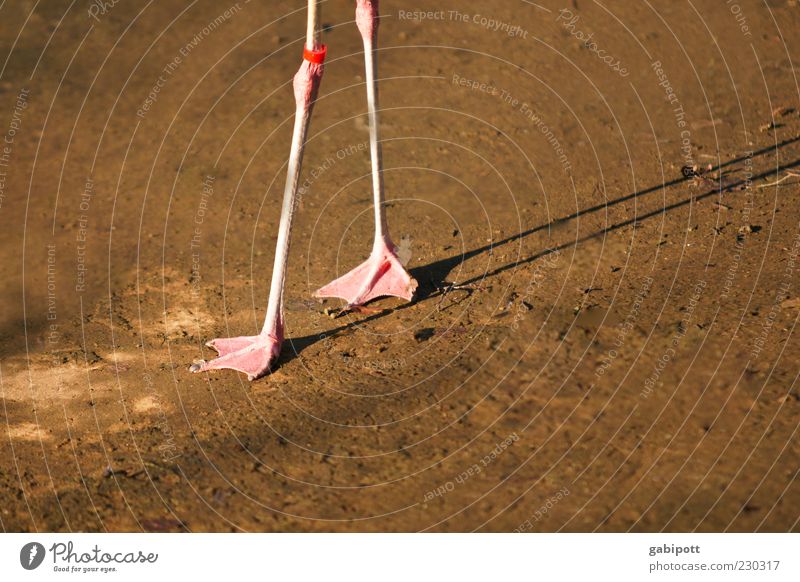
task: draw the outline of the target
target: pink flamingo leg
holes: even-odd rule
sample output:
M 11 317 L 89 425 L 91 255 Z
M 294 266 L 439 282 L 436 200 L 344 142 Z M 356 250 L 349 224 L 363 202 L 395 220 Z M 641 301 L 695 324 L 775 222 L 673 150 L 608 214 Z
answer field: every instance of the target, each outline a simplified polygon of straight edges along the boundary
M 283 296 L 292 223 L 305 143 L 313 107 L 322 77 L 325 48 L 320 46 L 318 40 L 318 19 L 317 0 L 309 0 L 309 29 L 303 63 L 294 78 L 294 91 L 297 109 L 282 209 L 268 307 L 264 325 L 260 335 L 215 339 L 205 344 L 218 352 L 219 357 L 192 365 L 190 371 L 195 372 L 223 369 L 230 369 L 245 373 L 251 381 L 266 375 L 279 357 L 284 337 L 283 306 Z
M 378 0 L 357 0 L 356 21 L 364 42 L 367 94 L 369 118 L 375 221 L 376 232 L 372 252 L 366 261 L 348 273 L 318 290 L 314 296 L 341 298 L 348 302 L 346 309 L 364 304 L 378 297 L 393 296 L 411 301 L 418 284 L 407 272 L 398 259 L 396 249 L 389 236 L 384 205 L 384 187 L 382 171 L 382 151 L 379 133 L 377 71 L 377 36 L 379 20 Z

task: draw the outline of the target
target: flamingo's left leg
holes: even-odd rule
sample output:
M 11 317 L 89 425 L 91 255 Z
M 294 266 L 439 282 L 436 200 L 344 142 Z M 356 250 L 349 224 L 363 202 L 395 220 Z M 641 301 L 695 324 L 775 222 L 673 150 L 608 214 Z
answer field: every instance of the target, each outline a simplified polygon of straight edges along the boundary
M 319 297 L 334 297 L 344 299 L 348 308 L 365 304 L 373 299 L 384 296 L 395 296 L 411 301 L 418 283 L 410 276 L 397 257 L 397 249 L 389 237 L 384 204 L 384 188 L 378 104 L 377 65 L 377 36 L 379 21 L 378 0 L 357 0 L 356 21 L 363 39 L 365 58 L 367 95 L 369 119 L 375 223 L 375 236 L 371 254 L 366 261 L 348 273 L 318 290 L 315 295 Z
M 216 339 L 205 344 L 219 352 L 219 357 L 193 365 L 189 370 L 196 372 L 220 369 L 233 369 L 247 374 L 249 381 L 263 376 L 270 370 L 279 356 L 284 337 L 283 298 L 291 229 L 306 137 L 314 104 L 323 73 L 325 49 L 319 42 L 319 23 L 318 0 L 309 0 L 309 30 L 304 53 L 304 60 L 294 79 L 294 91 L 297 108 L 282 209 L 268 307 L 264 325 L 259 335 Z

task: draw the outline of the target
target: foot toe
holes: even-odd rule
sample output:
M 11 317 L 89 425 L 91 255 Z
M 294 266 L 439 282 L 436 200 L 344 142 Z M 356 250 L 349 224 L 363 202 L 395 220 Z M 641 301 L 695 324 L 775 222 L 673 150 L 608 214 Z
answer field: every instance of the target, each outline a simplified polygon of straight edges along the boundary
M 240 350 L 254 344 L 258 341 L 259 336 L 240 336 L 242 337 L 228 338 L 220 338 L 214 339 L 206 343 L 205 345 L 215 350 L 221 356 L 223 356 Z
M 220 356 L 211 360 L 195 363 L 190 367 L 190 371 L 195 373 L 214 370 L 229 369 L 245 373 L 250 381 L 260 378 L 267 374 L 280 354 L 281 342 L 275 338 L 267 336 L 249 336 L 251 337 L 228 338 L 213 340 L 207 344 L 219 352 Z M 237 346 L 242 346 L 234 351 L 225 351 Z
M 408 301 L 412 300 L 418 285 L 416 280 L 408 274 L 393 252 L 386 250 L 379 253 L 373 253 L 369 259 L 345 275 L 324 286 L 315 293 L 315 297 L 332 297 L 344 299 L 347 303 L 347 309 L 363 305 L 379 297 L 392 296 L 401 298 Z

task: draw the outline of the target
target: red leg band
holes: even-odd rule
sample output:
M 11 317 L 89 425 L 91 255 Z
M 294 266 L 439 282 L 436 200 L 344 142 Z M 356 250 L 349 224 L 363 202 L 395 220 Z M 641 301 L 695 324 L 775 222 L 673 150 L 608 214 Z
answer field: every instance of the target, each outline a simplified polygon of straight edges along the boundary
M 324 63 L 327 52 L 327 45 L 321 45 L 319 49 L 315 50 L 310 49 L 304 46 L 303 58 L 311 63 L 322 64 Z

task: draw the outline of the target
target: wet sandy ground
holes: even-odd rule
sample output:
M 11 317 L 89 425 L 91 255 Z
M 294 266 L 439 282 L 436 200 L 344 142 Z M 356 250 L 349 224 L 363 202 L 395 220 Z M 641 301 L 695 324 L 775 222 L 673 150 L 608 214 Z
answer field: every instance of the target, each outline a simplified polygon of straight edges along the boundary
M 0 345 L 0 524 L 5 531 L 474 531 L 798 531 L 800 304 L 800 125 L 797 63 L 800 53 L 800 8 L 796 1 L 594 3 L 448 0 L 435 6 L 383 0 L 380 56 L 385 170 L 391 230 L 421 287 L 415 302 L 376 301 L 373 312 L 330 317 L 337 304 L 312 301 L 311 291 L 364 259 L 370 248 L 371 218 L 363 57 L 350 2 L 330 0 L 323 6 L 329 57 L 308 145 L 287 290 L 287 343 L 276 373 L 252 385 L 233 372 L 191 376 L 187 366 L 211 353 L 202 344 L 213 337 L 256 333 L 264 315 L 294 108 L 290 86 L 304 34 L 304 2 L 12 2 L 0 7 L 0 225 Z

